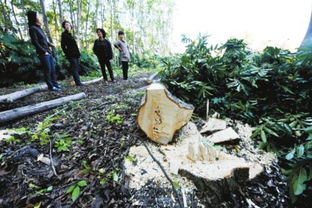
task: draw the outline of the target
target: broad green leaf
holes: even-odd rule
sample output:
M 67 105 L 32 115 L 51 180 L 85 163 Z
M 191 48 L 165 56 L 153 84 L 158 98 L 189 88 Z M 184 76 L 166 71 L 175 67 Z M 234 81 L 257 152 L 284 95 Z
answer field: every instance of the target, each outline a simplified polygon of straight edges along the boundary
M 297 152 L 296 150 L 297 157 L 299 157 L 303 156 L 304 152 L 304 146 L 302 145 L 301 145 L 296 148 Z
M 304 183 L 307 179 L 307 173 L 305 169 L 306 168 L 300 168 L 300 172 L 299 173 L 295 179 L 293 185 L 293 190 L 295 195 L 299 195 L 303 193 L 303 192 L 306 188 L 306 185 Z
M 66 193 L 71 193 L 74 189 L 76 186 L 77 185 L 72 185 L 67 189 Z
M 267 143 L 267 138 L 265 133 L 262 129 L 261 132 L 261 138 L 264 143 Z
M 286 159 L 289 160 L 290 160 L 294 157 L 295 151 L 295 149 L 294 149 L 286 155 Z
M 87 182 L 84 180 L 78 182 L 78 186 L 83 187 L 87 185 Z
M 75 201 L 79 195 L 80 193 L 80 187 L 78 186 L 76 186 L 72 192 L 72 195 L 71 196 L 73 201 Z
M 118 174 L 115 172 L 113 174 L 113 180 L 116 182 L 118 182 L 119 178 Z
M 266 127 L 264 127 L 264 129 L 267 133 L 276 137 L 279 137 L 277 133 L 276 133 L 272 130 Z
M 53 190 L 53 186 L 50 186 L 46 189 L 48 192 Z

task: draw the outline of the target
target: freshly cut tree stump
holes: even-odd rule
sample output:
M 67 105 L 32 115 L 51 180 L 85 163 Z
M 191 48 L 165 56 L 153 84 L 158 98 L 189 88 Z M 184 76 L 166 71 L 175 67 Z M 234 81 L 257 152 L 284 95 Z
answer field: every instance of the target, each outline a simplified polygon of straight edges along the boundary
M 32 94 L 46 90 L 47 90 L 47 86 L 45 85 L 39 85 L 41 86 L 26 89 L 15 92 L 5 95 L 0 96 L 0 103 L 4 103 L 13 102 L 17 100 Z
M 69 102 L 82 99 L 86 97 L 86 93 L 79 93 L 77 94 L 68 96 L 48 101 L 39 103 L 38 104 L 30 105 L 23 107 L 17 108 L 12 110 L 8 110 L 3 112 L 0 112 L 0 123 L 2 123 L 20 118 L 28 115 L 33 114 L 47 110 L 60 106 Z
M 139 109 L 137 121 L 140 127 L 146 134 L 150 139 L 158 143 L 163 144 L 168 144 L 172 139 L 176 131 L 185 125 L 190 119 L 192 115 L 194 108 L 193 106 L 185 103 L 180 100 L 172 95 L 163 85 L 158 83 L 154 83 L 147 88 L 145 96 L 142 101 L 141 105 Z

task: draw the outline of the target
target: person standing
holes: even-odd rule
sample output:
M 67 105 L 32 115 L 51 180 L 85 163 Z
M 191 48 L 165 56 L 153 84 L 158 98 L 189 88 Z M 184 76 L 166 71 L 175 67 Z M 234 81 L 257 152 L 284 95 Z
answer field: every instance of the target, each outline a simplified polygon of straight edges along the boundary
M 44 76 L 49 90 L 54 91 L 61 91 L 61 89 L 57 82 L 57 75 L 56 73 L 54 60 L 52 54 L 52 50 L 51 52 L 50 47 L 54 47 L 53 43 L 48 42 L 47 38 L 45 34 L 41 28 L 42 21 L 38 13 L 34 11 L 28 11 L 27 14 L 29 28 L 29 32 L 32 43 L 35 47 L 40 60 L 44 69 Z
M 68 21 L 64 21 L 62 24 L 62 28 L 63 27 L 65 31 L 62 33 L 61 38 L 61 46 L 64 53 L 66 57 L 70 63 L 70 69 L 75 82 L 76 86 L 83 86 L 83 85 L 80 80 L 79 74 L 80 66 L 80 59 L 79 61 L 80 56 L 80 52 L 77 44 L 75 39 L 74 38 L 71 33 L 71 29 L 72 29 L 71 25 Z
M 114 46 L 119 50 L 120 54 L 120 61 L 122 66 L 123 74 L 123 79 L 126 80 L 128 79 L 128 72 L 130 57 L 130 52 L 129 47 L 125 40 L 125 35 L 123 31 L 119 31 L 118 34 L 118 39 L 120 39 L 116 42 L 115 42 Z
M 98 39 L 95 40 L 93 48 L 93 51 L 97 57 L 101 68 L 104 81 L 106 81 L 108 80 L 105 67 L 106 68 L 107 67 L 112 82 L 114 82 L 114 77 L 112 68 L 111 64 L 113 57 L 113 53 L 111 43 L 106 38 L 106 33 L 104 30 L 104 29 L 99 28 L 96 30 L 97 36 L 98 34 Z

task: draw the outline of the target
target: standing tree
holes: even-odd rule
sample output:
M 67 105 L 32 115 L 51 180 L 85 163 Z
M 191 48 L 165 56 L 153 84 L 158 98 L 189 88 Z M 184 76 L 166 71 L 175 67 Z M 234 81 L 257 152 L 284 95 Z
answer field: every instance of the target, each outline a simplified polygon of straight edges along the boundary
M 307 48 L 312 49 L 312 13 L 311 11 L 311 15 L 307 31 L 303 40 L 301 44 L 300 48 Z

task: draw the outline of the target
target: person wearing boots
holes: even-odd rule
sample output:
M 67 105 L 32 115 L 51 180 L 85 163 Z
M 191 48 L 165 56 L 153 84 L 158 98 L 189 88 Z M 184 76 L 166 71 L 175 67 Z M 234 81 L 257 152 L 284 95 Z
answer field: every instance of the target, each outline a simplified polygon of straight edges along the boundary
M 130 57 L 130 53 L 129 46 L 125 40 L 125 35 L 123 31 L 119 31 L 118 34 L 118 39 L 120 39 L 116 42 L 115 42 L 114 46 L 119 50 L 120 54 L 120 61 L 122 66 L 123 74 L 123 79 L 126 80 L 128 79 L 128 72 Z
M 74 79 L 76 86 L 83 86 L 82 81 L 81 83 L 79 75 L 80 65 L 80 52 L 76 41 L 72 35 L 71 32 L 72 27 L 70 23 L 68 21 L 64 21 L 61 26 L 65 29 L 61 36 L 61 47 L 64 53 L 70 64 L 70 70 Z
M 58 84 L 57 79 L 57 75 L 55 67 L 54 59 L 52 55 L 52 50 L 51 52 L 50 47 L 54 47 L 54 45 L 48 41 L 46 36 L 40 26 L 41 26 L 42 22 L 41 18 L 37 12 L 33 11 L 28 11 L 27 13 L 29 29 L 29 32 L 32 44 L 35 46 L 36 50 L 37 53 L 44 69 L 44 76 L 49 90 L 54 91 L 60 91 L 62 90 Z
M 112 68 L 111 63 L 113 58 L 113 54 L 112 47 L 110 41 L 106 39 L 106 33 L 103 28 L 99 28 L 96 30 L 97 36 L 98 34 L 98 39 L 95 40 L 94 44 L 93 51 L 97 57 L 101 68 L 104 81 L 106 81 L 108 80 L 106 72 L 106 68 L 107 68 L 112 82 L 114 82 L 114 77 Z

